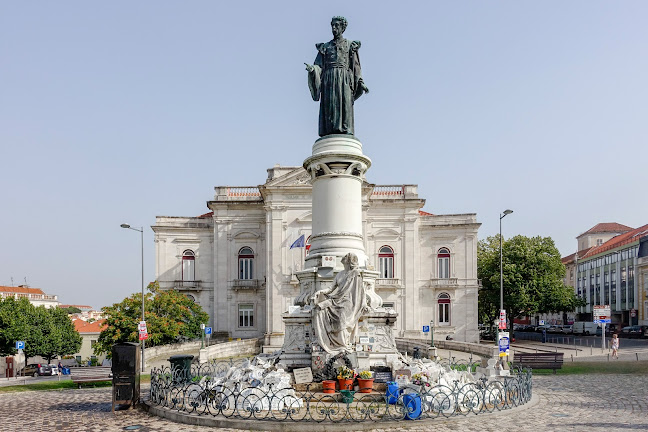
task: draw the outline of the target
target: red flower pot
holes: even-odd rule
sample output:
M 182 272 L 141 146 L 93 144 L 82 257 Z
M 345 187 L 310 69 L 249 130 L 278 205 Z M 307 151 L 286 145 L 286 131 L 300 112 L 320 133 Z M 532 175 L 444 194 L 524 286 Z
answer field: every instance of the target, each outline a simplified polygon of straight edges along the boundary
M 339 389 L 340 390 L 352 390 L 353 384 L 354 379 L 338 379 Z
M 332 380 L 326 380 L 322 382 L 323 388 L 323 392 L 326 393 L 335 393 L 335 391 L 336 381 Z
M 371 393 L 373 389 L 373 384 L 374 380 L 373 378 L 367 379 L 357 378 L 359 386 L 359 389 L 360 393 Z

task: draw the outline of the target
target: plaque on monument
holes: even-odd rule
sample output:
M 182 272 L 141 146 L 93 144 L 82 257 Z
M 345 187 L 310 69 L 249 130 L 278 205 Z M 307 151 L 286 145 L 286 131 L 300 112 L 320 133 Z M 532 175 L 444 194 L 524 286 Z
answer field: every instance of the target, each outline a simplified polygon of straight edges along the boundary
M 370 342 L 370 338 L 367 336 L 361 336 L 359 342 L 361 344 L 369 344 Z
M 390 368 L 385 366 L 373 366 L 369 369 L 374 373 L 374 382 L 379 383 L 389 382 L 393 380 L 392 373 Z
M 314 380 L 313 379 L 312 369 L 307 367 L 308 368 L 298 368 L 293 370 L 296 385 L 297 384 L 303 384 L 310 383 Z

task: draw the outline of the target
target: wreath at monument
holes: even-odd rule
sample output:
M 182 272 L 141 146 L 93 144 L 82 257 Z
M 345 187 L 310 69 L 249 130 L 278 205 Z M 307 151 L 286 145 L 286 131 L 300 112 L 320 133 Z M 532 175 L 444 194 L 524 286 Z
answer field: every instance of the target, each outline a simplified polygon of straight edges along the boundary
M 350 369 L 353 369 L 352 362 L 348 357 L 346 353 L 342 352 L 330 358 L 327 362 L 321 374 L 321 380 L 333 380 L 337 379 L 337 368 L 342 365 L 343 365 Z

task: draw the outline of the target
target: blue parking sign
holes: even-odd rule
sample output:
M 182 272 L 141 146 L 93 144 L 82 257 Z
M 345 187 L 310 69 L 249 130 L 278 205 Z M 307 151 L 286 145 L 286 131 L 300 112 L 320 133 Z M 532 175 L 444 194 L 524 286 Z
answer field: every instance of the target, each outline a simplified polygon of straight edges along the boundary
M 16 341 L 16 349 L 18 349 L 20 350 L 25 348 L 25 342 L 23 341 Z
M 212 327 L 205 327 L 205 334 L 207 335 L 211 335 L 212 333 Z
M 423 331 L 424 333 L 428 333 L 430 330 L 430 326 L 426 325 L 423 326 Z

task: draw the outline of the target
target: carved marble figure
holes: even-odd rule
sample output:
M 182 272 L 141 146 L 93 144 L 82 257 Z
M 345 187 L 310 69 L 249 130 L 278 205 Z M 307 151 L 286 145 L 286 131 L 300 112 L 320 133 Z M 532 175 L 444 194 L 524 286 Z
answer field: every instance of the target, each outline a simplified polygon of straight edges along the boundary
M 351 344 L 355 339 L 359 319 L 368 309 L 363 279 L 358 267 L 358 258 L 354 253 L 348 253 L 342 260 L 345 269 L 337 274 L 332 285 L 329 289 L 317 291 L 310 300 L 313 306 L 312 317 L 313 328 L 316 339 L 320 346 L 328 353 L 335 354 L 351 350 Z
M 305 63 L 308 74 L 308 82 L 312 97 L 314 101 L 320 101 L 319 124 L 319 136 L 323 137 L 331 134 L 354 134 L 354 116 L 353 109 L 354 101 L 369 90 L 363 82 L 358 52 L 361 45 L 360 41 L 350 41 L 342 37 L 347 25 L 347 20 L 343 17 L 333 17 L 331 24 L 333 39 L 329 42 L 316 44 L 318 53 L 313 66 Z

